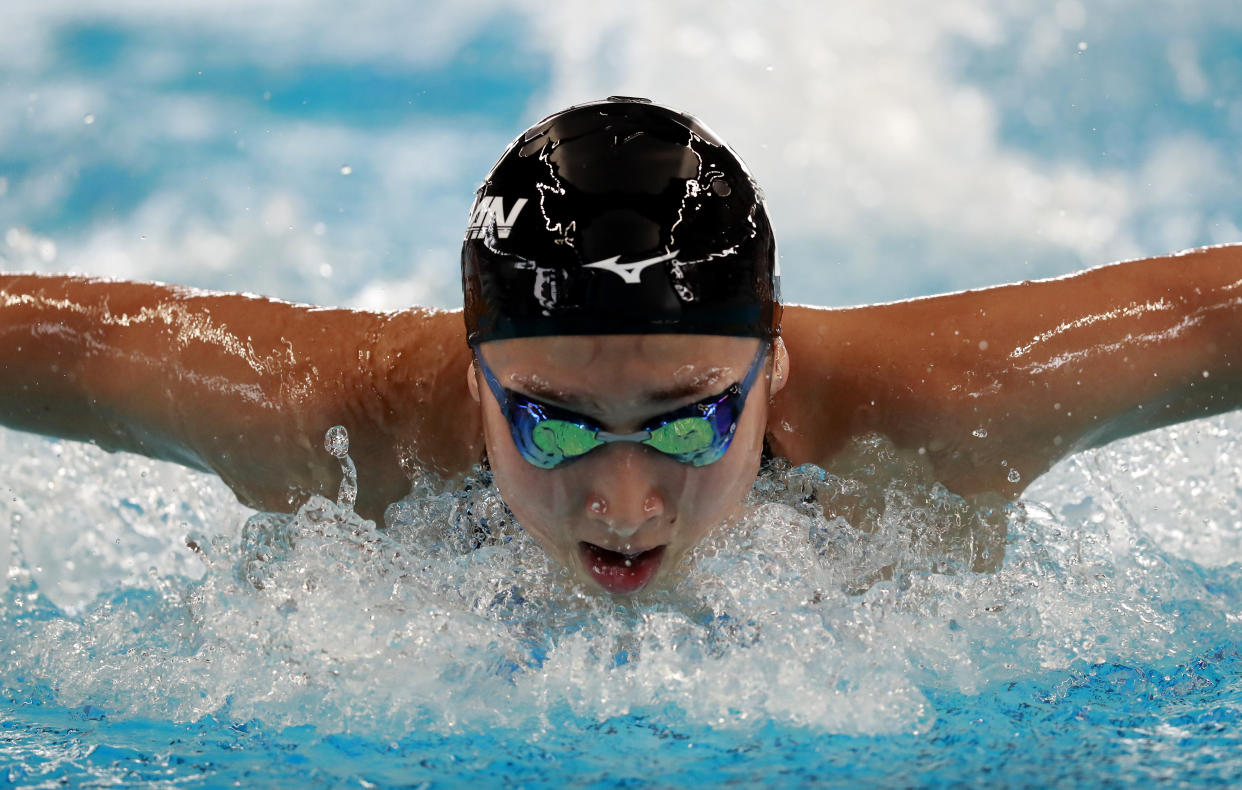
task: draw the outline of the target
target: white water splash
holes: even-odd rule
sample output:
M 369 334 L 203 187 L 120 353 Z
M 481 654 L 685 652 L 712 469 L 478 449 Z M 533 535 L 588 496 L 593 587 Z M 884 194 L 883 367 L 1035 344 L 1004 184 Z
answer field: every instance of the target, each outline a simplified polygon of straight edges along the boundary
M 46 565 L 58 551 L 77 556 L 61 542 L 41 543 L 38 534 L 114 495 L 106 486 L 145 461 L 100 464 L 95 458 L 57 456 L 76 487 L 43 492 L 30 481 L 19 483 L 19 498 L 32 516 L 19 530 L 18 546 L 39 549 L 44 565 L 18 573 L 0 616 L 0 641 L 8 653 L 0 685 L 46 683 L 64 705 L 92 705 L 111 714 L 193 720 L 206 715 L 355 732 L 511 727 L 539 734 L 573 716 L 590 720 L 676 708 L 693 722 L 745 730 L 771 720 L 845 733 L 921 732 L 934 716 L 923 696 L 928 687 L 975 691 L 996 680 L 1107 660 L 1157 660 L 1190 652 L 1204 633 L 1225 634 L 1242 601 L 1237 494 L 1203 495 L 1238 471 L 1232 463 L 1201 464 L 1204 454 L 1227 460 L 1237 453 L 1235 415 L 1140 438 L 1061 466 L 1019 507 L 967 501 L 928 481 L 917 456 L 905 457 L 877 438 L 858 442 L 832 471 L 774 464 L 760 476 L 743 523 L 704 544 L 676 588 L 634 602 L 598 596 L 570 581 L 518 527 L 483 474 L 456 492 L 417 491 L 388 510 L 385 530 L 325 498 L 313 497 L 293 516 L 258 514 L 241 525 L 234 509 L 203 498 L 193 536 L 195 571 L 173 549 L 179 527 L 166 525 L 158 504 L 185 489 L 161 490 L 146 515 L 104 527 L 99 538 L 164 529 L 164 550 L 179 557 L 154 573 L 128 572 L 119 552 L 89 568 L 49 575 Z M 1168 510 L 1167 527 L 1132 513 L 1158 501 Z M 50 590 L 72 603 L 83 612 L 76 616 L 59 611 L 46 596 Z M 1171 459 L 1184 458 L 1160 488 L 1149 484 Z M 1179 541 L 1173 529 L 1196 533 L 1198 544 Z M 1136 475 L 1145 494 L 1126 490 Z

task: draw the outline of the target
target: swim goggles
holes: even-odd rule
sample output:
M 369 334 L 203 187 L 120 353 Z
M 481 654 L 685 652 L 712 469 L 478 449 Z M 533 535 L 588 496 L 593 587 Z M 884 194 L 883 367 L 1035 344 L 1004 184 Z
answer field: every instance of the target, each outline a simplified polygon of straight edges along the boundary
M 551 469 L 573 460 L 607 443 L 634 442 L 653 448 L 683 463 L 698 467 L 711 464 L 723 457 L 736 430 L 747 395 L 757 378 L 768 349 L 768 343 L 762 341 L 743 380 L 730 386 L 724 392 L 653 418 L 638 432 L 623 434 L 609 432 L 590 419 L 574 412 L 536 400 L 504 388 L 474 346 L 474 357 L 508 424 L 517 449 L 525 460 L 538 468 Z

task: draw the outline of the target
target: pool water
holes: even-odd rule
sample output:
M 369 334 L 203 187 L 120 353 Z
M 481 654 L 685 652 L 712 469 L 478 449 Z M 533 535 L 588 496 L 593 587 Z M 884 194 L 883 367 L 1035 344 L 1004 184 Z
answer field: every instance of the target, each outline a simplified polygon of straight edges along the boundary
M 749 785 L 1129 784 L 1138 782 L 1235 783 L 1242 778 L 1242 656 L 1236 635 L 1242 612 L 1242 475 L 1237 464 L 1239 416 L 1231 415 L 1139 437 L 1067 462 L 1039 481 L 1015 507 L 961 500 L 928 480 L 917 456 L 904 456 L 876 436 L 860 440 L 836 469 L 771 464 L 756 483 L 745 517 L 701 549 L 676 588 L 632 602 L 594 595 L 570 582 L 515 525 L 482 471 L 459 491 L 420 486 L 390 510 L 382 531 L 329 499 L 313 498 L 295 516 L 247 515 L 214 480 L 168 466 L 6 432 L 4 450 L 16 467 L 0 514 L 12 537 L 8 588 L 0 605 L 1 686 L 0 777 L 17 786 L 95 783 L 379 785 L 660 786 L 733 782 Z

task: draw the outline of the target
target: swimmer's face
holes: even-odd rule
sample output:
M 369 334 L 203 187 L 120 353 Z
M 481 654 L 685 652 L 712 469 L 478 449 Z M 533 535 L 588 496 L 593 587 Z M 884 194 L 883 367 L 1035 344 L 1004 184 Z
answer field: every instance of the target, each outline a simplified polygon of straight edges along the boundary
M 585 582 L 615 593 L 627 593 L 668 581 L 685 555 L 705 536 L 735 515 L 754 480 L 760 463 L 770 397 L 784 384 L 786 359 L 783 343 L 777 340 L 748 396 L 728 451 L 718 461 L 696 468 L 653 449 L 633 442 L 609 443 L 552 469 L 537 468 L 519 454 L 497 401 L 474 365 L 469 372 L 470 393 L 481 403 L 488 456 L 499 492 L 524 528 L 554 557 Z M 488 342 L 480 348 L 485 360 L 505 389 L 580 414 L 613 433 L 633 433 L 662 414 L 719 394 L 742 381 L 756 353 L 758 339 L 713 336 L 629 335 L 525 338 Z

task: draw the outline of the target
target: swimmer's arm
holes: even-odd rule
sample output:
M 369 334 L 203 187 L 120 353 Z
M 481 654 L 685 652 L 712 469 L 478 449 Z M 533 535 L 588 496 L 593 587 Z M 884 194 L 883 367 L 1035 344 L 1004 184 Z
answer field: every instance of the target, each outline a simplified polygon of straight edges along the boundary
M 778 451 L 785 445 L 794 459 L 826 463 L 851 437 L 870 430 L 886 434 L 902 447 L 926 455 L 939 478 L 959 494 L 998 492 L 1013 498 L 1061 457 L 1145 430 L 1242 407 L 1242 246 L 1227 246 L 1101 267 L 1069 277 L 849 310 L 787 309 L 785 325 L 791 360 L 790 385 L 777 398 L 771 433 Z M 799 402 L 821 404 L 817 410 L 798 406 Z
M 449 478 L 467 469 L 479 452 L 477 417 L 465 389 L 466 353 L 460 314 L 413 310 L 389 315 L 315 308 L 237 294 L 214 293 L 154 284 L 105 281 L 74 277 L 0 275 L 0 423 L 17 429 L 95 443 L 111 451 L 130 451 L 218 474 L 246 505 L 269 510 L 287 510 L 312 492 L 333 496 L 340 478 L 339 466 L 323 451 L 322 436 L 329 426 L 343 423 L 351 434 L 351 454 L 359 468 L 359 513 L 379 519 L 384 505 L 409 491 L 409 476 L 419 467 Z

